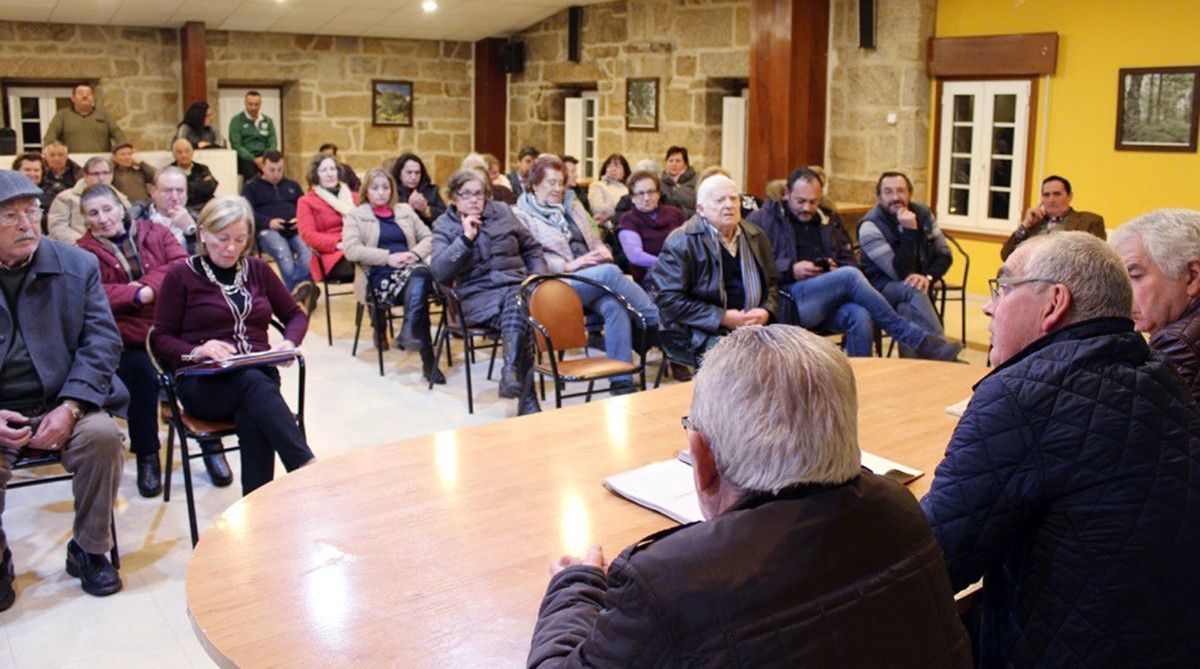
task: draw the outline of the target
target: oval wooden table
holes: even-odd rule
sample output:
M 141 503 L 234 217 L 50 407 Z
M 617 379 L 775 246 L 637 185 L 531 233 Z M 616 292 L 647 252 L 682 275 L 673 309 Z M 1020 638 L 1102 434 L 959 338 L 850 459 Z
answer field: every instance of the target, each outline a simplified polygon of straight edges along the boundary
M 610 558 L 641 537 L 670 526 L 673 521 L 610 494 L 600 483 L 606 476 L 670 457 L 685 444 L 679 418 L 687 413 L 692 389 L 689 383 L 361 450 L 325 460 L 276 480 L 228 508 L 202 535 L 186 574 L 186 594 L 193 627 L 209 654 L 222 666 L 392 665 L 405 667 L 522 666 L 552 560 L 563 553 L 581 555 L 591 543 L 601 543 Z M 860 445 L 865 449 L 926 472 L 909 486 L 918 497 L 926 492 L 957 420 L 943 409 L 969 396 L 971 386 L 987 371 L 983 367 L 891 359 L 854 359 L 858 387 Z

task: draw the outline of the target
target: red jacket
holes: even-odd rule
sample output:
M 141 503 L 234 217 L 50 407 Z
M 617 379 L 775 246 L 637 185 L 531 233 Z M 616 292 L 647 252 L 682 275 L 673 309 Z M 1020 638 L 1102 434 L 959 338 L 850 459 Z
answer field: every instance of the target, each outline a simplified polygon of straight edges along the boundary
M 141 305 L 134 298 L 141 286 L 151 287 L 157 299 L 161 294 L 162 281 L 171 265 L 187 257 L 186 252 L 168 228 L 161 224 L 146 220 L 135 223 L 132 233 L 142 262 L 143 275 L 136 283 L 132 283 L 126 271 L 110 246 L 93 236 L 90 231 L 78 240 L 77 245 L 98 257 L 101 281 L 126 348 L 143 348 L 147 333 L 154 321 L 155 304 Z
M 342 240 L 343 216 L 331 207 L 310 188 L 297 202 L 297 226 L 304 242 L 317 252 L 313 254 L 310 263 L 313 277 L 318 281 L 343 258 L 343 253 L 338 247 Z M 352 199 L 357 204 L 359 199 L 356 193 L 352 193 Z

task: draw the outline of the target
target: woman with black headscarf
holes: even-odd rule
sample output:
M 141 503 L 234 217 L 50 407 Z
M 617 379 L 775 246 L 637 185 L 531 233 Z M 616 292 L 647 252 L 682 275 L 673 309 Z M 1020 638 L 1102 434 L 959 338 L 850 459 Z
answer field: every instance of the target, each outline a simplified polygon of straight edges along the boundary
M 183 120 L 177 127 L 177 131 L 174 139 L 184 138 L 191 142 L 193 149 L 216 148 L 226 148 L 226 142 L 215 126 L 212 125 L 212 114 L 206 102 L 195 102 L 187 109 Z
M 409 205 L 415 210 L 422 221 L 429 225 L 448 209 L 440 195 L 437 186 L 433 184 L 422 160 L 414 153 L 405 153 L 397 158 L 392 168 L 392 176 L 396 183 L 398 201 Z

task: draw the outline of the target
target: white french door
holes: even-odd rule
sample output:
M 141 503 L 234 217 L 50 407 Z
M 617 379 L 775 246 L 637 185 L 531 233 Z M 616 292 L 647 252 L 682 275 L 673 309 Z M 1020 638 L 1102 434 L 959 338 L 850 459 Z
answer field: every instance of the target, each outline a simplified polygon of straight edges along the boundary
M 58 110 L 69 106 L 72 90 L 71 86 L 53 87 L 9 86 L 7 90 L 8 117 L 11 127 L 16 131 L 17 153 L 29 151 L 40 151 L 42 147 L 42 140 L 50 122 Z
M 1027 81 L 944 82 L 942 94 L 937 207 L 939 224 L 953 228 L 1009 233 L 1021 219 L 1027 164 L 1027 149 L 1030 120 L 1029 98 L 1031 84 Z
M 596 141 L 597 131 L 596 114 L 598 95 L 597 91 L 586 91 L 578 98 L 565 98 L 564 121 L 564 154 L 579 158 L 577 179 L 597 179 L 597 148 Z

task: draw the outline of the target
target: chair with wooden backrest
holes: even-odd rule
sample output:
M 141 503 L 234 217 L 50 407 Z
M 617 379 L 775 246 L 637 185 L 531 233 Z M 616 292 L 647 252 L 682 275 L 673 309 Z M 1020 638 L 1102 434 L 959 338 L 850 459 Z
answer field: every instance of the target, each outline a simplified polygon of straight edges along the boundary
M 27 449 L 22 449 L 19 453 L 11 468 L 13 472 L 20 470 L 28 470 L 56 464 L 62 464 L 62 456 L 60 451 L 46 451 Z M 48 476 L 38 476 L 29 478 L 13 479 L 6 486 L 8 490 L 39 485 L 72 480 L 74 475 L 70 472 Z M 109 555 L 114 568 L 120 569 L 120 561 L 115 523 L 115 508 L 111 513 L 111 529 L 113 545 Z
M 556 407 L 561 407 L 562 398 L 585 396 L 590 401 L 595 381 L 623 375 L 639 375 L 641 390 L 646 389 L 645 368 L 646 323 L 643 316 L 622 297 L 607 287 L 581 276 L 569 274 L 533 275 L 524 281 L 518 294 L 522 309 L 532 330 L 539 354 L 545 354 L 545 361 L 536 362 L 533 369 L 543 378 L 550 375 L 554 382 Z M 641 342 L 637 364 L 601 357 L 588 357 L 563 360 L 561 353 L 570 349 L 581 348 L 587 351 L 587 335 L 583 305 L 578 295 L 566 280 L 582 282 L 600 288 L 619 301 L 629 314 L 635 330 L 632 341 Z M 562 394 L 564 382 L 588 382 L 588 388 L 584 393 Z M 599 392 L 611 390 L 611 386 Z
M 190 460 L 208 455 L 202 451 L 190 452 L 187 443 L 187 439 L 202 440 L 219 439 L 236 434 L 236 426 L 232 423 L 205 421 L 189 415 L 184 410 L 178 397 L 174 373 L 164 368 L 160 363 L 151 344 L 151 339 L 156 326 L 152 326 L 147 333 L 145 345 L 148 356 L 157 373 L 160 387 L 166 395 L 166 402 L 160 404 L 160 417 L 168 426 L 163 503 L 169 502 L 173 469 L 174 437 L 179 436 L 181 459 L 191 537 L 193 548 L 199 540 Z M 305 434 L 304 417 L 305 373 L 304 357 L 298 351 L 296 357 L 298 368 L 298 393 L 296 418 L 302 434 Z M 235 446 L 222 446 L 217 452 L 222 454 L 241 449 L 240 443 Z M 275 321 L 270 324 L 278 331 L 283 332 L 283 326 Z
M 438 283 L 435 288 L 442 302 L 442 310 L 434 339 L 435 344 L 434 359 L 439 359 L 444 347 L 448 367 L 452 365 L 451 338 L 456 337 L 464 341 L 464 369 L 466 376 L 467 399 L 469 414 L 473 414 L 473 391 L 471 369 L 470 365 L 475 361 L 476 338 L 482 337 L 491 340 L 491 354 L 487 378 L 491 379 L 501 335 L 500 331 L 487 325 L 467 325 L 461 309 L 461 302 L 453 286 Z M 427 388 L 432 389 L 434 384 L 431 379 Z

